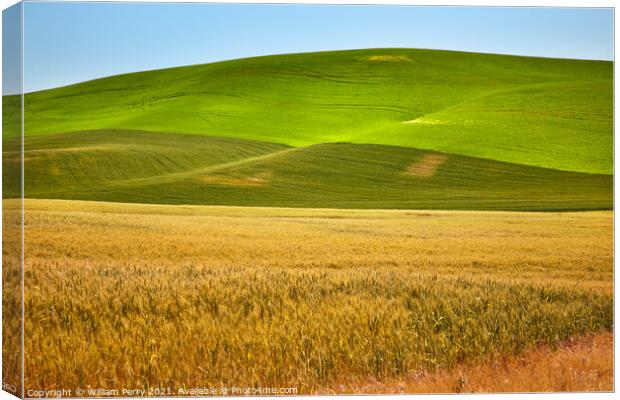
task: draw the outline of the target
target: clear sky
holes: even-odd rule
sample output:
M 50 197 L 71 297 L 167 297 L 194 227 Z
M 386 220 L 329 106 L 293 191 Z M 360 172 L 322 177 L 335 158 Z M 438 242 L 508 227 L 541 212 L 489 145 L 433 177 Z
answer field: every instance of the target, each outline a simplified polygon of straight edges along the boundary
M 21 32 L 21 8 L 18 4 L 3 10 L 2 19 L 2 35 L 3 39 L 2 48 L 2 70 L 3 94 L 8 94 L 19 93 L 21 90 L 21 81 L 19 78 L 22 69 L 21 62 L 21 42 L 20 38 Z
M 34 91 L 121 73 L 260 55 L 338 49 L 385 47 L 431 48 L 552 57 L 612 60 L 613 56 L 613 13 L 611 9 L 379 6 L 279 5 L 148 3 L 72 3 L 30 2 L 25 4 L 24 91 Z

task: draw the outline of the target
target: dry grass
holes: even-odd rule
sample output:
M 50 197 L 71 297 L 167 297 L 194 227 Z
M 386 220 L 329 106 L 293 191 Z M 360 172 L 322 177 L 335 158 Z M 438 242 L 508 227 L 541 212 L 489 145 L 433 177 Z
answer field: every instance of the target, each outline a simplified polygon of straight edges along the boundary
M 245 176 L 239 177 L 220 175 L 208 175 L 200 177 L 200 181 L 204 183 L 228 186 L 263 186 L 267 184 L 273 173 L 267 172 L 263 172 L 252 176 Z
M 322 388 L 319 393 L 327 394 L 364 393 L 368 394 L 429 393 L 489 393 L 512 392 L 574 392 L 591 391 L 608 392 L 613 391 L 614 364 L 613 359 L 613 333 L 603 333 L 574 338 L 560 344 L 557 348 L 546 345 L 536 346 L 517 356 L 498 357 L 481 363 L 460 365 L 452 369 L 433 372 L 418 371 L 403 378 L 379 382 L 373 379 L 363 382 L 352 382 L 335 384 L 330 388 Z
M 431 177 L 435 175 L 439 167 L 446 161 L 448 157 L 442 154 L 427 154 L 417 161 L 418 162 L 413 163 L 406 169 L 405 174 L 412 176 L 421 177 Z
M 21 315 L 21 267 L 20 263 L 21 253 L 21 221 L 20 214 L 14 211 L 14 207 L 19 207 L 19 202 L 3 202 L 2 229 L 3 229 L 2 242 L 3 255 L 2 260 L 2 344 L 2 378 L 5 390 L 17 396 L 21 396 Z M 8 210 L 4 205 L 9 205 Z
M 404 62 L 411 61 L 411 60 L 408 56 L 402 55 L 394 56 L 396 55 L 376 55 L 368 57 L 368 60 L 378 62 Z
M 114 388 L 129 387 L 230 385 L 257 386 L 294 386 L 303 394 L 341 382 L 344 375 L 350 382 L 370 376 L 381 382 L 408 377 L 412 372 L 445 370 L 465 362 L 474 363 L 495 355 L 510 355 L 536 344 L 554 344 L 585 333 L 612 329 L 612 212 L 571 213 L 504 213 L 322 210 L 140 205 L 62 201 L 27 200 L 26 267 L 26 388 L 43 389 L 83 386 Z

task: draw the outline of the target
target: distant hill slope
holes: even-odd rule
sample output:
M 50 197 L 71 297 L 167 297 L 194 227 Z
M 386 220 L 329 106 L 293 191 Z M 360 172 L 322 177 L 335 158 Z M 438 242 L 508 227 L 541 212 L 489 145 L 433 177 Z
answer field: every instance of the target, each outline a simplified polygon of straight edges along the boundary
M 25 193 L 28 198 L 77 199 L 140 203 L 382 209 L 542 210 L 570 210 L 609 209 L 613 207 L 612 176 L 560 171 L 411 148 L 372 144 L 331 143 L 297 147 L 239 139 L 129 131 L 86 131 L 55 135 L 27 137 L 25 141 Z M 5 198 L 18 197 L 19 170 L 11 167 L 19 162 L 19 151 L 11 150 L 19 139 L 5 140 L 4 166 Z
M 29 137 L 80 130 L 120 128 L 195 134 L 253 140 L 296 146 L 305 146 L 328 142 L 370 143 L 425 149 L 569 171 L 611 174 L 613 159 L 613 64 L 609 62 L 550 59 L 441 51 L 401 49 L 370 49 L 261 57 L 121 75 L 26 95 L 25 133 Z M 19 116 L 14 98 L 4 98 L 4 132 L 14 132 Z

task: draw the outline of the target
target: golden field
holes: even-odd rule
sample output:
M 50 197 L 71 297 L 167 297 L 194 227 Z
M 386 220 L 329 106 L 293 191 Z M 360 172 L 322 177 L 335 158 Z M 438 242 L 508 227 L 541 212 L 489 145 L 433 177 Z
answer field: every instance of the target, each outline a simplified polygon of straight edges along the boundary
M 211 386 L 296 387 L 299 393 L 332 392 L 390 392 L 404 385 L 405 391 L 486 390 L 471 379 L 459 385 L 416 386 L 416 376 L 444 373 L 450 383 L 460 367 L 499 363 L 510 370 L 510 360 L 543 349 L 549 352 L 593 333 L 609 339 L 613 321 L 613 214 L 609 212 L 547 213 L 334 210 L 144 205 L 72 201 L 26 200 L 25 330 L 26 389 L 97 388 L 187 388 Z M 585 379 L 582 384 L 563 387 L 551 378 L 546 389 L 532 375 L 508 386 L 508 390 L 609 390 L 609 380 Z M 611 345 L 596 358 L 609 368 Z M 16 202 L 4 200 L 5 213 L 17 213 Z M 371 391 L 362 382 L 374 382 Z
M 339 394 L 343 393 L 370 394 L 441 393 L 495 393 L 518 392 L 556 392 L 613 391 L 614 370 L 613 365 L 613 334 L 609 332 L 592 335 L 585 335 L 562 342 L 556 346 L 543 345 L 533 346 L 516 355 L 497 357 L 486 362 L 463 363 L 449 369 L 430 372 L 426 371 L 417 371 L 401 377 L 380 381 L 373 378 L 336 385 L 318 392 L 322 394 Z
M 5 201 L 3 202 L 2 219 L 3 238 L 2 273 L 2 287 L 3 291 L 2 302 L 2 370 L 3 389 L 17 396 L 21 396 L 21 368 L 22 364 L 21 351 L 21 336 L 22 316 L 21 309 L 22 303 L 21 294 L 21 266 L 20 262 L 21 254 L 21 214 L 15 209 L 20 206 L 19 201 Z

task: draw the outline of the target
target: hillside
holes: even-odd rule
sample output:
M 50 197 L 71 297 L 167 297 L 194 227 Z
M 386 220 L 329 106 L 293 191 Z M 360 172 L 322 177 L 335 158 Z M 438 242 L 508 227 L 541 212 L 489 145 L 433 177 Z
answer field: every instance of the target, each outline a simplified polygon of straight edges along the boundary
M 575 173 L 403 147 L 372 144 L 330 143 L 296 147 L 247 140 L 191 135 L 165 134 L 136 131 L 84 131 L 59 135 L 27 137 L 25 143 L 25 189 L 27 198 L 45 198 L 97 200 L 132 203 L 189 204 L 253 206 L 380 209 L 543 210 L 610 209 L 613 205 L 612 192 L 613 180 L 610 175 Z M 19 169 L 9 167 L 19 162 L 19 152 L 4 151 L 5 171 L 14 171 L 13 175 L 5 175 L 5 188 L 18 188 Z M 19 192 L 5 189 L 5 197 L 19 197 Z M 6 141 L 9 149 L 15 139 Z
M 613 169 L 613 64 L 609 62 L 566 60 L 412 49 L 370 49 L 362 50 L 268 56 L 121 75 L 29 94 L 25 98 L 25 134 L 29 137 L 96 129 L 132 129 L 256 140 L 298 147 L 330 142 L 367 143 L 416 148 L 567 171 L 611 174 Z M 14 99 L 4 98 L 4 132 L 14 132 L 18 119 Z

